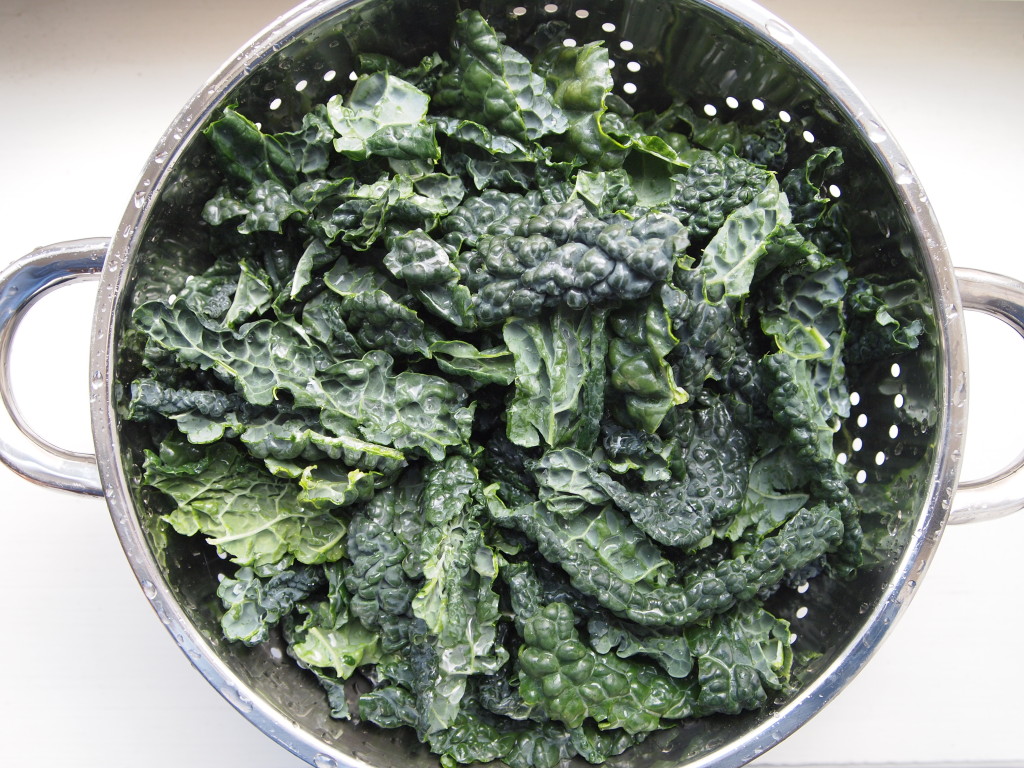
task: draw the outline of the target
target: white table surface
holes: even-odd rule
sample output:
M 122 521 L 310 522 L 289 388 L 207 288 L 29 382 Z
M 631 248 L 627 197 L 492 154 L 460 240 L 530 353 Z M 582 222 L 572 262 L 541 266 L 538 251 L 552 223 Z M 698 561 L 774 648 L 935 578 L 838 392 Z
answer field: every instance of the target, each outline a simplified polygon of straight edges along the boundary
M 295 768 L 303 764 L 250 726 L 195 672 L 156 618 L 129 570 L 102 502 L 37 488 L 3 470 L 0 483 L 0 765 L 13 766 Z M 153 145 L 187 98 L 255 32 L 289 6 L 288 0 L 180 0 L 159 4 L 136 0 L 0 0 L 0 265 L 48 242 L 113 234 Z M 1024 251 L 1019 234 L 1024 213 L 1024 3 L 1009 0 L 769 0 L 764 3 L 822 48 L 857 85 L 905 148 L 937 211 L 955 263 L 1024 277 Z M 1018 552 L 1024 544 L 1024 515 L 948 531 L 913 606 L 864 672 L 818 717 L 759 761 L 761 765 L 1024 764 L 1024 578 Z M 41 433 L 68 447 L 89 450 L 87 363 L 92 287 L 75 286 L 46 299 L 27 319 L 15 343 L 17 399 Z M 1024 344 L 993 320 L 970 317 L 972 412 L 965 473 L 977 476 L 1016 456 L 1024 439 L 1020 389 Z

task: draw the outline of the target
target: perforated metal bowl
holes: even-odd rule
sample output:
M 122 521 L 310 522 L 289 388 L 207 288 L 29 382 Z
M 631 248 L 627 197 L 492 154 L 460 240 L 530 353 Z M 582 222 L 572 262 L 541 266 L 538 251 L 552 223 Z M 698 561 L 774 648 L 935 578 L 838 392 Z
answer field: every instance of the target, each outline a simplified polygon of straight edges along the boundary
M 893 545 L 852 583 L 821 579 L 778 595 L 772 608 L 793 623 L 799 650 L 814 651 L 794 672 L 799 686 L 758 713 L 706 719 L 664 731 L 611 762 L 616 766 L 740 765 L 777 743 L 822 708 L 865 663 L 909 599 L 951 514 L 965 519 L 1003 513 L 1021 507 L 1020 464 L 954 495 L 964 434 L 967 377 L 962 310 L 965 305 L 1000 316 L 1024 334 L 1023 289 L 1014 280 L 953 270 L 926 198 L 908 163 L 879 121 L 832 65 L 790 28 L 758 5 L 740 0 L 554 0 L 550 3 L 359 0 L 306 3 L 282 18 L 245 48 L 189 103 L 155 149 L 114 239 L 43 248 L 0 276 L 0 387 L 10 418 L 0 426 L 0 458 L 30 479 L 65 489 L 105 496 L 128 559 L 158 615 L 201 673 L 261 730 L 315 766 L 433 766 L 437 762 L 408 735 L 330 719 L 323 691 L 275 645 L 244 649 L 221 640 L 215 597 L 218 562 L 186 539 L 159 542 L 145 526 L 132 426 L 119 423 L 114 405 L 118 383 L 131 379 L 130 363 L 118 356 L 137 281 L 160 279 L 165 238 L 188 239 L 207 195 L 207 149 L 200 135 L 203 125 L 226 104 L 234 104 L 272 131 L 292 129 L 308 107 L 347 89 L 355 55 L 377 51 L 410 61 L 445 44 L 459 7 L 477 6 L 514 44 L 544 24 L 568 40 L 606 40 L 615 60 L 616 92 L 639 107 L 680 99 L 724 116 L 762 113 L 780 115 L 798 147 L 840 146 L 848 162 L 833 191 L 851 227 L 857 250 L 852 272 L 911 279 L 935 318 L 935 333 L 915 352 L 868 367 L 851 367 L 852 413 L 836 439 L 854 491 L 867 511 L 868 532 L 884 532 Z M 5 363 L 16 321 L 36 297 L 65 281 L 102 272 L 92 357 L 95 458 L 60 451 L 41 438 L 17 415 Z

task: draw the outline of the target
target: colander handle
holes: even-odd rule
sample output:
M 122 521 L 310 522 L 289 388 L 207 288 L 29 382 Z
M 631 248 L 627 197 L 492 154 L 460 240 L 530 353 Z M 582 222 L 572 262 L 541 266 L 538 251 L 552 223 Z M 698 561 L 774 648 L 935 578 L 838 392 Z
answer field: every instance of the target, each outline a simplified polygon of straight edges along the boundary
M 13 264 L 0 274 L 0 394 L 4 407 L 0 411 L 0 461 L 27 480 L 58 489 L 92 495 L 103 495 L 95 456 L 68 451 L 52 444 L 37 434 L 24 420 L 15 402 L 10 372 L 10 360 L 13 337 L 22 319 L 35 302 L 51 291 L 68 283 L 98 278 L 110 242 L 101 238 L 61 243 L 37 249 Z
M 953 499 L 948 522 L 958 524 L 1000 517 L 1024 509 L 1024 451 L 1009 466 L 990 476 L 961 483 Z M 955 270 L 963 306 L 967 310 L 979 311 L 1002 320 L 1024 338 L 1024 283 L 1008 277 L 978 270 L 959 268 Z

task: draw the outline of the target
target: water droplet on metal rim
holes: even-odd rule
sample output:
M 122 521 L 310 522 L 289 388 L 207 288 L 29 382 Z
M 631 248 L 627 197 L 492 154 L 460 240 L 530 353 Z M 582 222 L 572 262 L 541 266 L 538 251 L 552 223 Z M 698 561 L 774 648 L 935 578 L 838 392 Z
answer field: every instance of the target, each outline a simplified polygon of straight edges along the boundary
M 869 121 L 866 125 L 868 138 L 875 143 L 882 143 L 888 139 L 888 134 L 884 127 L 878 123 L 873 121 Z
M 780 20 L 772 18 L 765 24 L 765 28 L 768 34 L 774 39 L 782 43 L 790 43 L 795 39 L 796 35 L 792 28 Z

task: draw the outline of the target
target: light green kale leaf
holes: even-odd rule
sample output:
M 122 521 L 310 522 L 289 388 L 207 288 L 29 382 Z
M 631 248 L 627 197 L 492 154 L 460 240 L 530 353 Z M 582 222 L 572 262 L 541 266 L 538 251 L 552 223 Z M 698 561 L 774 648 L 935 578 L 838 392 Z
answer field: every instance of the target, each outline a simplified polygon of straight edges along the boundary
M 786 196 L 780 191 L 778 183 L 773 175 L 765 187 L 751 202 L 732 212 L 704 250 L 698 269 L 704 280 L 705 298 L 712 303 L 719 303 L 727 298 L 739 298 L 747 295 L 759 259 L 764 255 L 768 238 L 781 226 L 789 223 L 791 217 Z
M 338 94 L 327 103 L 327 115 L 338 136 L 334 141 L 335 150 L 354 160 L 364 160 L 372 154 L 402 160 L 427 160 L 434 164 L 440 157 L 440 150 L 435 139 L 433 126 L 425 121 L 430 96 L 408 82 L 388 73 L 376 73 L 358 78 L 346 101 Z
M 506 323 L 503 330 L 504 339 L 515 360 L 516 382 L 515 395 L 506 412 L 508 436 L 514 442 L 525 447 L 544 445 L 551 447 L 574 446 L 586 450 L 592 449 L 597 437 L 604 404 L 606 341 L 604 312 L 588 310 L 578 312 L 561 308 L 550 316 L 530 320 L 514 318 Z
M 143 483 L 163 492 L 174 501 L 176 508 L 164 517 L 178 533 L 187 536 L 203 534 L 211 544 L 238 564 L 256 567 L 269 566 L 294 559 L 307 564 L 335 561 L 344 555 L 345 521 L 339 516 L 300 499 L 301 489 L 292 482 L 274 476 L 228 443 L 220 442 L 210 446 L 191 446 L 169 439 L 161 445 L 159 453 L 147 451 L 143 467 Z

